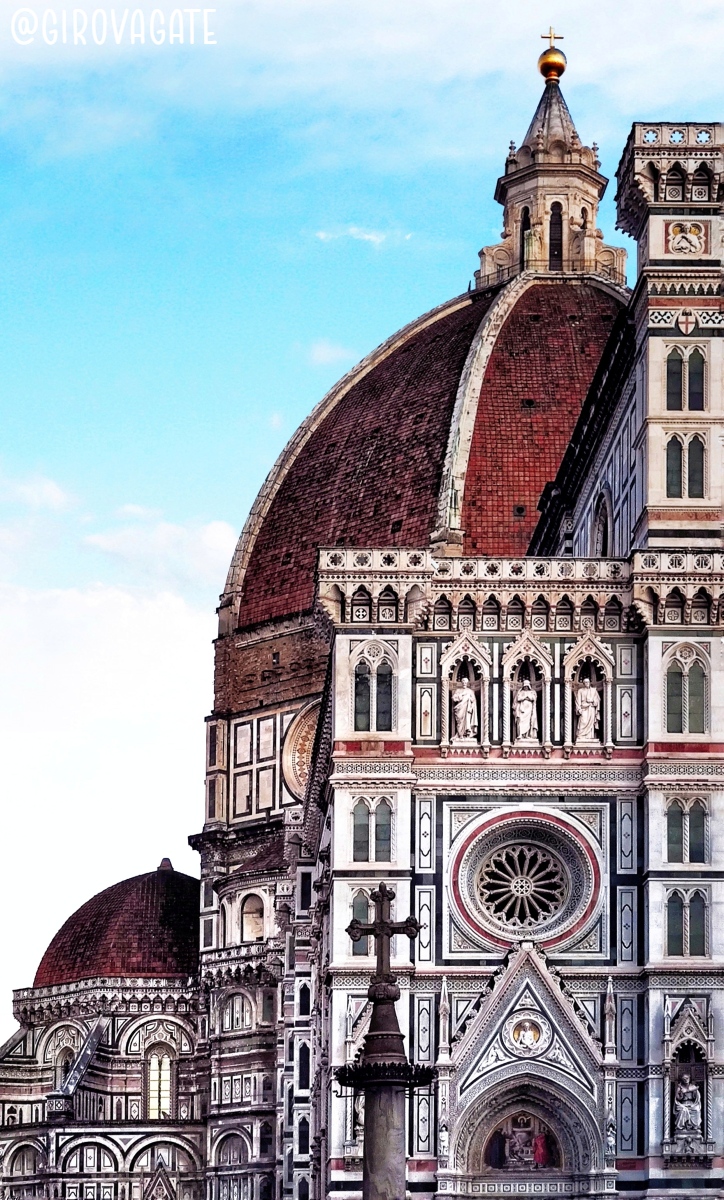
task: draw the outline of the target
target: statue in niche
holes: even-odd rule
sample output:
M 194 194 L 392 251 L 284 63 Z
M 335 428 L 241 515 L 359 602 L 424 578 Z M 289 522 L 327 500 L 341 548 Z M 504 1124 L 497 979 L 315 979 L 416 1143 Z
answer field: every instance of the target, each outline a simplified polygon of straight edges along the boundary
M 590 677 L 586 676 L 577 690 L 575 698 L 575 704 L 578 721 L 576 736 L 576 744 L 595 742 L 599 741 L 597 733 L 599 722 L 601 703 L 599 692 L 593 684 Z
M 439 1128 L 438 1141 L 439 1152 L 442 1157 L 447 1157 L 449 1150 L 449 1134 L 447 1125 L 442 1121 Z
M 362 1139 L 364 1131 L 365 1107 L 365 1092 L 362 1090 L 356 1093 L 354 1103 L 354 1137 L 358 1142 Z
M 513 712 L 516 724 L 516 741 L 525 741 L 538 740 L 537 696 L 531 684 L 530 678 L 525 677 L 515 692 L 513 703 Z
M 675 1136 L 688 1136 L 695 1135 L 701 1138 L 702 1128 L 702 1107 L 701 1094 L 697 1085 L 693 1083 L 689 1074 L 683 1074 L 675 1089 L 674 1098 L 674 1110 Z
M 475 694 L 471 686 L 470 679 L 466 676 L 460 680 L 456 689 L 452 694 L 452 700 L 457 738 L 469 740 L 476 737 L 478 729 L 477 710 L 477 704 Z

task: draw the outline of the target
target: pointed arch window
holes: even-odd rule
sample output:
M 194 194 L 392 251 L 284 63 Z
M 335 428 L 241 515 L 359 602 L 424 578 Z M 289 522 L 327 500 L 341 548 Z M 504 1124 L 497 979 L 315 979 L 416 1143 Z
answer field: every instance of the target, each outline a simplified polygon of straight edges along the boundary
M 688 813 L 688 843 L 689 851 L 688 858 L 689 862 L 703 863 L 707 860 L 706 849 L 706 810 L 703 804 L 697 800 L 692 805 Z
M 708 939 L 709 901 L 707 895 L 700 889 L 683 890 L 678 888 L 667 897 L 667 954 L 671 957 L 704 957 L 708 955 Z
M 687 493 L 690 498 L 704 498 L 704 487 L 704 444 L 698 436 L 693 436 L 689 442 L 688 449 Z
M 392 807 L 389 800 L 383 798 L 375 804 L 373 812 L 365 798 L 359 798 L 352 809 L 352 834 L 353 850 L 352 857 L 354 862 L 369 862 L 372 849 L 374 853 L 374 861 L 383 862 L 391 862 L 392 820 Z
M 309 1016 L 311 1009 L 311 995 L 309 986 L 306 984 L 301 984 L 299 991 L 299 1012 L 300 1016 Z
M 361 799 L 355 804 L 353 811 L 353 862 L 369 862 L 370 822 L 370 811 L 366 802 Z
M 375 811 L 375 862 L 391 862 L 391 832 L 392 812 L 389 803 L 384 799 L 379 802 Z
M 553 271 L 561 271 L 563 266 L 563 222 L 562 207 L 560 202 L 554 202 L 551 207 L 549 230 L 549 269 Z
M 376 677 L 376 717 L 375 726 L 377 731 L 383 732 L 392 731 L 392 705 L 393 673 L 391 664 L 384 659 L 377 668 Z
M 669 441 L 666 448 L 666 492 L 667 498 L 681 498 L 683 494 L 683 449 L 682 444 L 678 437 L 672 437 Z
M 149 1120 L 162 1120 L 172 1118 L 172 1055 L 169 1047 L 164 1045 L 151 1047 L 147 1055 L 147 1116 Z
M 667 905 L 667 951 L 669 956 L 684 956 L 684 906 L 683 899 L 677 892 L 669 897 Z
M 694 411 L 703 411 L 705 406 L 704 387 L 705 359 L 699 348 L 695 348 L 688 357 L 688 409 Z
M 257 895 L 249 895 L 243 901 L 241 913 L 241 930 L 243 942 L 252 942 L 264 940 L 264 907 L 261 898 Z
M 667 732 L 672 733 L 684 733 L 683 710 L 683 672 L 681 666 L 675 662 L 668 670 L 666 678 L 667 685 L 666 696 Z
M 300 1090 L 308 1091 L 310 1086 L 310 1049 L 308 1044 L 302 1043 L 299 1048 L 298 1071 L 298 1086 Z
M 369 903 L 368 898 L 365 893 L 359 891 L 353 900 L 353 918 L 366 925 L 369 920 Z M 365 934 L 357 941 L 352 943 L 352 954 L 355 956 L 367 956 L 369 952 L 369 937 Z
M 355 664 L 353 678 L 353 719 L 355 732 L 390 732 L 395 728 L 396 683 L 395 670 L 387 651 L 373 644 L 361 650 L 361 656 Z
M 691 666 L 686 677 L 687 687 L 687 718 L 687 732 L 701 734 L 705 733 L 706 719 L 705 709 L 706 705 L 706 675 L 699 661 L 694 661 Z
M 667 813 L 667 861 L 671 863 L 680 863 L 684 861 L 684 812 L 682 806 L 676 801 L 669 806 Z
M 267 1156 L 273 1152 L 273 1133 L 271 1124 L 267 1122 L 263 1122 L 260 1128 L 260 1155 Z
M 680 411 L 683 407 L 683 359 L 678 350 L 672 350 L 667 357 L 666 364 L 666 406 L 668 411 Z
M 298 1129 L 298 1153 L 301 1155 L 308 1155 L 310 1139 L 309 1132 L 309 1122 L 306 1117 L 302 1117 L 299 1122 Z
M 529 233 L 531 226 L 530 211 L 528 207 L 523 207 L 521 214 L 521 228 L 520 233 L 521 237 L 520 244 L 520 263 L 521 269 L 525 269 L 527 262 L 527 239 L 525 235 Z
M 355 666 L 354 683 L 354 731 L 369 731 L 371 727 L 370 723 L 371 713 L 371 672 L 368 664 L 363 659 Z
M 699 892 L 695 892 L 691 897 L 689 903 L 689 955 L 694 956 L 704 956 L 706 952 L 706 902 L 704 896 Z
M 680 648 L 675 657 L 669 661 L 665 677 L 665 693 L 666 729 L 668 733 L 702 734 L 707 732 L 709 707 L 709 683 L 707 670 L 704 664 L 690 647 Z

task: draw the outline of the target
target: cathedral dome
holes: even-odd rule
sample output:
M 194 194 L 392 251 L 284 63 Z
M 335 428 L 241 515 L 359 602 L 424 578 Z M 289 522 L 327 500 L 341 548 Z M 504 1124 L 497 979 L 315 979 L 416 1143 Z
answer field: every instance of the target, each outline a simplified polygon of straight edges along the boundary
M 537 521 L 537 502 L 546 483 L 554 478 L 617 315 L 626 304 L 626 289 L 592 272 L 581 276 L 527 273 L 462 295 L 411 323 L 366 358 L 332 389 L 295 433 L 269 475 L 253 507 L 235 553 L 221 606 L 226 630 L 307 612 L 313 605 L 317 552 L 320 547 L 438 546 L 441 553 L 518 556 L 525 553 Z
M 198 942 L 199 880 L 173 870 L 169 859 L 164 859 L 156 871 L 131 878 L 105 889 L 83 905 L 67 920 L 50 943 L 36 972 L 34 987 L 49 987 L 91 978 L 192 976 L 197 968 Z

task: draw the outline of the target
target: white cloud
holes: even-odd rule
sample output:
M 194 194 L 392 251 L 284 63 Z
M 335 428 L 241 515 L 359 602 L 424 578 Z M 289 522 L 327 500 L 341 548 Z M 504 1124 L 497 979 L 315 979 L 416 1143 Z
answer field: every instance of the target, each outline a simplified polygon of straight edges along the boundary
M 40 474 L 34 474 L 21 479 L 0 476 L 0 500 L 21 505 L 33 510 L 61 511 L 71 506 L 72 498 L 62 487 L 53 480 Z
M 365 230 L 356 226 L 350 226 L 342 231 L 335 232 L 331 231 L 318 231 L 315 236 L 322 241 L 331 241 L 347 237 L 356 240 L 370 243 L 377 247 L 383 244 L 387 239 L 389 235 L 381 231 Z
M 136 519 L 144 519 L 157 518 L 161 516 L 160 510 L 148 508 L 144 506 L 132 503 L 128 503 L 120 506 L 116 511 L 118 516 Z
M 177 869 L 196 875 L 198 862 L 185 839 L 203 824 L 204 718 L 212 703 L 212 644 L 216 623 L 210 608 L 197 609 L 167 590 L 141 596 L 126 589 L 97 586 L 84 589 L 42 590 L 0 585 L 0 790 L 0 910 L 9 915 L 3 926 L 3 954 L 0 963 L 0 1043 L 11 1030 L 10 988 L 29 986 L 46 945 L 67 916 L 90 896 L 121 879 L 155 868 L 166 854 Z M 28 887 L 28 861 L 43 887 Z
M 142 510 L 128 515 L 140 518 L 135 524 L 88 535 L 84 538 L 85 544 L 123 561 L 142 581 L 167 582 L 180 587 L 191 585 L 215 585 L 220 592 L 237 539 L 237 532 L 225 521 L 213 521 L 206 524 L 192 523 L 180 524 L 162 520 L 143 521 L 144 514 Z
M 325 365 L 343 362 L 354 361 L 358 356 L 355 351 L 333 343 L 326 339 L 319 339 L 312 344 L 309 353 L 309 360 L 314 365 Z

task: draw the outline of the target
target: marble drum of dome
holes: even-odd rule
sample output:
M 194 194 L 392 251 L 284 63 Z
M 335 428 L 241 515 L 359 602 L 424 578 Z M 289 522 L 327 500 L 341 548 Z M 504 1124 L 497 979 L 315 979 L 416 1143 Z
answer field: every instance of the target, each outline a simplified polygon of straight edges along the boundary
M 453 847 L 450 865 L 450 888 L 456 918 L 469 937 L 472 933 L 481 945 L 500 947 L 530 939 L 545 949 L 562 949 L 570 940 L 579 938 L 597 915 L 601 898 L 601 867 L 598 852 L 584 832 L 558 813 L 516 809 L 490 817 L 464 830 L 458 845 Z

